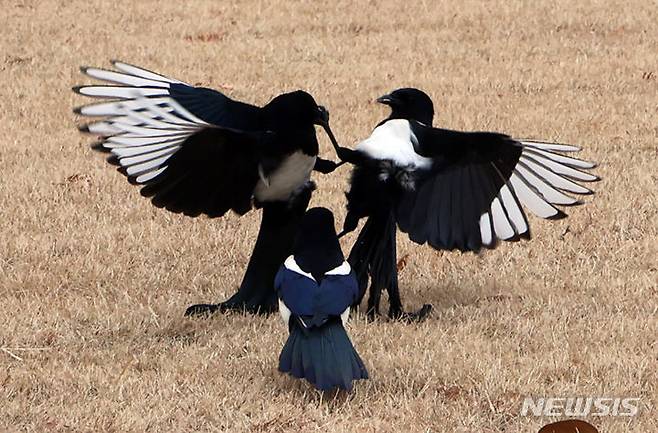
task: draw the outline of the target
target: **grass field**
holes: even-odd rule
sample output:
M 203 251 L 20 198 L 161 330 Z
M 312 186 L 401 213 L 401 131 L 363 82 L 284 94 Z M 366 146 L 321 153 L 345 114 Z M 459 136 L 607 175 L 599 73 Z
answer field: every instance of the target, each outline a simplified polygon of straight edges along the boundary
M 587 418 L 602 432 L 658 432 L 658 169 L 658 10 L 654 2 L 624 1 L 397 2 L 393 1 L 272 2 L 38 1 L 3 0 L 0 10 L 0 317 L 0 431 L 177 431 L 532 432 L 555 419 L 519 416 L 524 396 L 617 396 L 641 398 L 640 416 L 632 418 Z M 277 317 L 221 316 L 208 320 L 187 320 L 181 315 L 188 304 L 226 299 L 237 287 L 256 236 L 260 215 L 194 220 L 156 209 L 88 147 L 91 140 L 78 133 L 72 108 L 84 102 L 69 87 L 89 82 L 78 73 L 79 65 L 105 66 L 114 57 L 190 82 L 220 89 L 235 98 L 262 104 L 281 92 L 303 87 L 330 109 L 333 130 L 343 145 L 354 146 L 388 112 L 373 99 L 397 87 L 414 86 L 427 90 L 437 104 L 436 124 L 455 129 L 491 130 L 582 145 L 582 157 L 599 162 L 597 193 L 559 222 L 530 218 L 534 239 L 475 255 L 434 251 L 398 237 L 399 250 L 407 265 L 400 274 L 403 297 L 410 309 L 429 301 L 436 309 L 422 325 L 354 319 L 350 333 L 372 376 L 349 396 L 319 393 L 276 372 L 277 357 L 287 334 Z M 314 177 L 319 187 L 311 203 L 329 205 L 342 221 L 348 167 L 343 167 L 331 175 Z M 322 133 L 323 156 L 334 157 Z M 355 235 L 343 240 L 347 251 Z

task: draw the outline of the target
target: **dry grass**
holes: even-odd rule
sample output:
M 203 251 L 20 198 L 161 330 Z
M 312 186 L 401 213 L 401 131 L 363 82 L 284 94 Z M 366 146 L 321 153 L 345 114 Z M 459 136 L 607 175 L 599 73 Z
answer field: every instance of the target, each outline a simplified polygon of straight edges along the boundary
M 518 416 L 522 396 L 608 395 L 642 397 L 641 415 L 633 419 L 589 419 L 604 432 L 658 432 L 658 358 L 657 219 L 658 13 L 653 2 L 588 0 L 581 2 L 418 2 L 372 1 L 355 6 L 352 2 L 134 2 L 5 0 L 0 8 L 0 131 L 0 306 L 0 405 L 0 429 L 11 431 L 179 431 L 224 429 L 234 431 L 329 431 L 535 432 L 551 419 Z M 279 92 L 304 87 L 331 110 L 333 128 L 342 143 L 354 145 L 386 114 L 372 99 L 393 88 L 411 84 L 429 91 L 438 105 L 439 123 L 453 128 L 493 130 L 584 145 L 583 156 L 600 162 L 598 194 L 561 222 L 531 221 L 535 237 L 531 242 L 510 244 L 481 255 L 433 252 L 399 237 L 401 255 L 409 254 L 400 280 L 408 307 L 432 301 L 436 313 L 420 326 L 356 320 L 351 333 L 373 377 L 349 396 L 322 395 L 276 372 L 276 360 L 286 335 L 277 318 L 221 316 L 209 321 L 184 319 L 181 314 L 189 303 L 223 299 L 235 290 L 255 238 L 259 215 L 193 220 L 156 210 L 88 148 L 89 140 L 77 133 L 71 107 L 83 102 L 68 89 L 84 81 L 76 68 L 81 64 L 106 65 L 109 58 L 121 58 L 191 82 L 225 89 L 231 96 L 262 104 Z M 330 204 L 341 220 L 347 168 L 316 180 L 320 186 L 312 203 Z M 325 156 L 333 156 L 324 137 Z

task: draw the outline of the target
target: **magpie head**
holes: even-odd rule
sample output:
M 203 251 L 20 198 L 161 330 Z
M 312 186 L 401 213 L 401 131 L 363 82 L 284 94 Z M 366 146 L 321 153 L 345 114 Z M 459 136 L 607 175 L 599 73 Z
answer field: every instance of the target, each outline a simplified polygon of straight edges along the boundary
M 303 270 L 312 274 L 318 282 L 326 272 L 342 264 L 344 258 L 336 232 L 332 211 L 322 207 L 316 207 L 306 211 L 299 226 L 297 234 L 293 245 L 292 252 L 298 264 Z
M 323 107 L 317 104 L 312 95 L 302 90 L 299 90 L 279 95 L 270 101 L 266 106 L 271 119 L 272 123 L 289 128 L 303 128 L 314 125 L 326 127 L 328 125 L 329 115 L 327 110 Z
M 312 129 L 314 125 L 321 126 L 325 131 L 329 137 L 333 145 L 337 146 L 336 140 L 329 126 L 329 112 L 325 107 L 319 106 L 310 94 L 302 90 L 299 90 L 288 93 L 282 94 L 276 97 L 264 107 L 266 114 L 266 125 L 273 130 L 278 131 L 287 131 L 303 129 Z
M 434 109 L 433 104 L 429 96 L 422 91 L 414 88 L 401 88 L 380 97 L 376 101 L 382 104 L 390 106 L 392 111 L 389 118 L 416 120 L 431 127 L 434 115 Z

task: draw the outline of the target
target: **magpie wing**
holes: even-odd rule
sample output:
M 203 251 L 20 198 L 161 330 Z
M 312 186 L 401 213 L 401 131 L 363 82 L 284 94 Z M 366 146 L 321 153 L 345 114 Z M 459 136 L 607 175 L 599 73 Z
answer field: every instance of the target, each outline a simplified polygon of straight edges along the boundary
M 340 273 L 334 274 L 326 273 L 319 285 L 310 274 L 302 275 L 289 269 L 291 262 L 297 267 L 294 257 L 290 256 L 280 268 L 274 280 L 274 287 L 280 300 L 292 314 L 311 316 L 327 316 L 343 314 L 358 298 L 359 288 L 354 274 L 349 267 L 347 268 L 349 273 L 345 274 Z
M 215 90 L 201 87 L 196 87 L 142 68 L 118 61 L 111 62 L 117 70 L 107 70 L 98 68 L 84 67 L 80 69 L 85 75 L 106 82 L 107 84 L 74 87 L 74 91 L 83 95 L 99 98 L 108 98 L 114 101 L 84 106 L 77 109 L 81 114 L 89 116 L 120 116 L 123 122 L 135 121 L 122 116 L 122 110 L 128 107 L 139 109 L 139 104 L 127 101 L 141 100 L 145 98 L 160 106 L 167 112 L 175 112 L 192 121 L 203 122 L 226 128 L 247 131 L 256 131 L 261 129 L 260 112 L 259 107 L 234 100 Z M 89 132 L 100 135 L 106 136 L 120 133 L 104 122 L 89 123 Z
M 560 218 L 566 216 L 555 205 L 573 205 L 581 203 L 567 193 L 588 194 L 593 192 L 578 183 L 598 180 L 596 176 L 583 171 L 595 167 L 592 163 L 561 154 L 581 150 L 576 146 L 528 140 L 516 140 L 506 135 L 486 132 L 468 133 L 428 127 L 415 122 L 412 126 L 412 143 L 417 154 L 432 159 L 431 168 L 424 173 L 414 189 L 405 190 L 397 205 L 396 213 L 398 225 L 415 242 L 422 244 L 427 243 L 437 249 L 479 250 L 482 246 L 493 248 L 498 240 L 513 240 L 531 237 L 524 207 L 541 218 Z
M 259 132 L 259 108 L 232 100 L 216 91 L 195 87 L 125 63 L 114 62 L 117 72 L 93 68 L 83 68 L 84 74 L 115 84 L 82 86 L 73 89 L 82 95 L 113 100 L 83 106 L 73 111 L 85 116 L 104 118 L 82 126 L 81 130 L 101 137 L 101 141 L 94 146 L 96 150 L 111 152 L 110 161 L 120 166 L 119 170 L 126 175 L 131 183 L 142 185 L 141 194 L 152 199 L 153 205 L 193 217 L 203 214 L 213 217 L 223 216 L 230 208 L 241 215 L 251 209 L 251 198 L 258 179 L 258 149 L 267 138 L 267 133 Z

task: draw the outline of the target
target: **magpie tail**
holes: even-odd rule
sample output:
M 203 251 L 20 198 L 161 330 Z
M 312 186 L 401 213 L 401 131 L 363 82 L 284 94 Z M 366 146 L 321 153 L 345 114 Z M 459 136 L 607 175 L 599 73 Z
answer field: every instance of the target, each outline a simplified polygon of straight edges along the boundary
M 368 217 L 350 253 L 348 260 L 356 275 L 359 285 L 359 296 L 355 305 L 359 305 L 365 294 L 369 274 L 371 278 L 371 294 L 368 304 L 368 310 L 374 309 L 378 311 L 381 293 L 384 288 L 397 287 L 396 250 L 396 222 L 392 211 L 388 211 L 374 214 Z
M 305 379 L 314 385 L 318 389 L 324 391 L 339 387 L 350 392 L 353 380 L 368 379 L 368 373 L 363 362 L 354 348 L 339 317 L 333 317 L 320 327 L 305 328 L 298 318 L 291 318 L 289 322 L 290 335 L 279 357 L 279 371 L 287 373 L 296 378 Z

